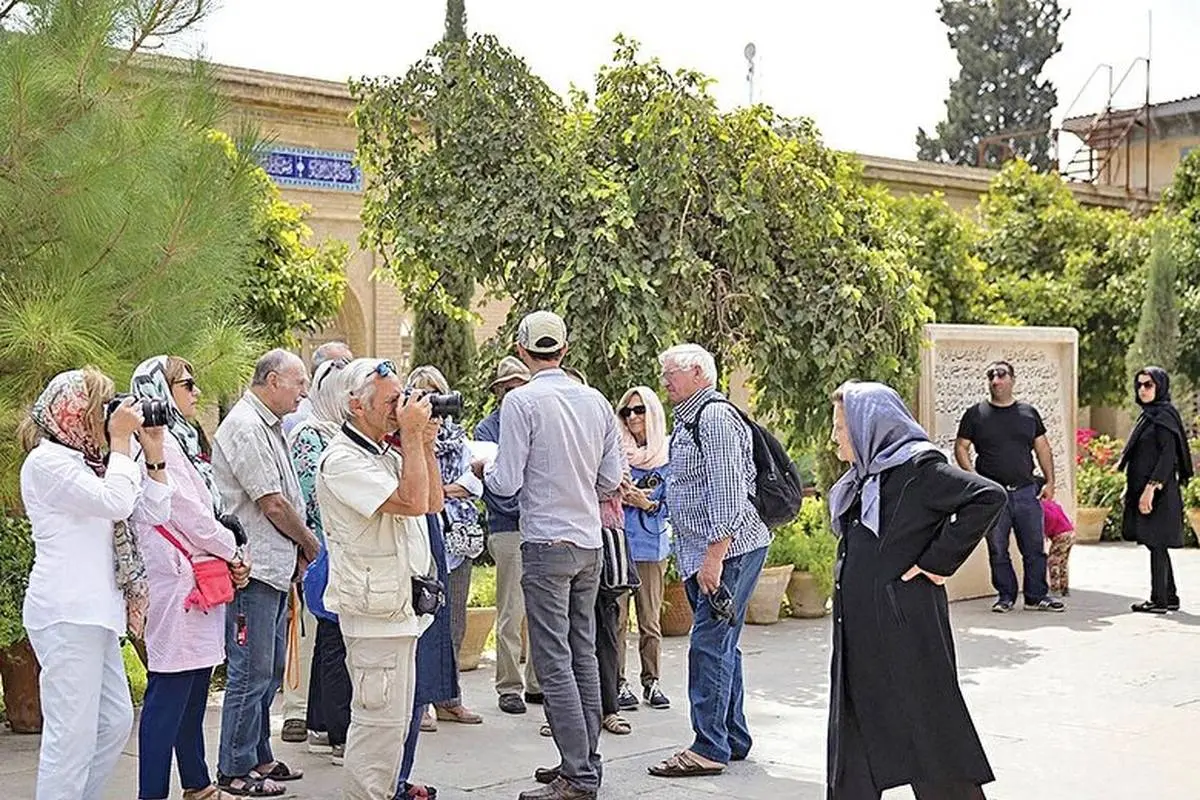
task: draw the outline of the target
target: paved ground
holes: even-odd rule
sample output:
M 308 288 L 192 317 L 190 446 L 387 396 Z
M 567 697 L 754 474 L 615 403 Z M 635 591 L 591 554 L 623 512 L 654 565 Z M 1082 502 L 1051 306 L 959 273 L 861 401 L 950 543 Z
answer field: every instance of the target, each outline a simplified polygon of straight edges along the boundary
M 960 602 L 952 607 L 965 694 L 999 780 L 987 790 L 991 800 L 1109 800 L 1193 800 L 1200 797 L 1200 771 L 1194 765 L 1200 719 L 1200 590 L 1189 596 L 1189 587 L 1200 587 L 1200 551 L 1177 552 L 1176 573 L 1184 594 L 1184 611 L 1163 618 L 1130 614 L 1129 603 L 1141 598 L 1149 576 L 1145 552 L 1123 544 L 1077 547 L 1072 557 L 1074 589 L 1067 614 L 989 614 L 989 601 Z M 625 738 L 606 734 L 601 746 L 607 762 L 602 799 L 645 797 L 649 800 L 714 796 L 816 800 L 823 796 L 829 621 L 792 621 L 748 630 L 744 639 L 750 723 L 757 742 L 750 761 L 733 766 L 724 776 L 676 783 L 648 777 L 644 767 L 687 743 L 689 730 L 682 689 L 686 640 L 673 638 L 664 649 L 665 690 L 677 703 L 670 711 L 641 710 L 629 715 L 635 731 Z M 440 732 L 422 736 L 417 779 L 439 786 L 445 800 L 512 798 L 529 786 L 532 767 L 554 763 L 553 744 L 537 735 L 541 714 L 510 717 L 495 709 L 488 662 L 482 669 L 463 676 L 467 702 L 487 717 L 483 726 L 467 727 L 443 723 Z M 38 738 L 0 734 L 0 797 L 13 800 L 32 799 Z M 294 745 L 280 745 L 276 754 L 308 772 L 290 796 L 304 800 L 339 797 L 340 769 Z M 136 798 L 136 741 L 132 739 L 107 798 Z M 210 753 L 215 754 L 218 708 L 210 710 Z M 887 799 L 910 797 L 908 790 L 895 790 Z

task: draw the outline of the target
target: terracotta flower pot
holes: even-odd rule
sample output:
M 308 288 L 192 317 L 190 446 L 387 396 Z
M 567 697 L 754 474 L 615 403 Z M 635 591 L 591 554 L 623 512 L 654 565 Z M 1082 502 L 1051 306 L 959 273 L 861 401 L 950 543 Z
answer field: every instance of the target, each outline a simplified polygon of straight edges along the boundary
M 764 567 L 749 601 L 746 613 L 746 623 L 751 624 L 763 625 L 777 623 L 780 618 L 781 605 L 794 569 L 791 564 L 773 567 Z
M 830 613 L 829 601 L 831 597 L 819 588 L 815 577 L 809 572 L 797 570 L 792 573 L 786 589 L 790 616 L 797 618 L 820 618 Z
M 692 626 L 693 617 L 692 610 L 687 598 L 683 583 L 679 582 L 665 583 L 662 609 L 660 615 L 660 623 L 663 636 L 683 636 L 689 634 Z
M 1079 507 L 1076 511 L 1075 527 L 1076 539 L 1076 544 L 1083 544 L 1096 543 L 1100 541 L 1103 529 L 1110 512 L 1110 508 L 1098 507 Z
M 14 733 L 40 733 L 42 729 L 39 686 L 40 665 L 27 637 L 5 649 L 0 649 L 0 681 L 3 685 L 5 712 L 9 725 Z
M 459 668 L 460 672 L 473 670 L 478 668 L 485 645 L 496 621 L 497 611 L 495 607 L 476 608 L 467 608 L 466 626 L 465 631 L 458 655 Z

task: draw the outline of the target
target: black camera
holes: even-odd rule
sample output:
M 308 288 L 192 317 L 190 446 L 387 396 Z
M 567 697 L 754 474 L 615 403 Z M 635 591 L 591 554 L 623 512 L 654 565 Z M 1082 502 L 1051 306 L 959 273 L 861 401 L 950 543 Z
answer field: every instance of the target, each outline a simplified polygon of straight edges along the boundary
M 457 391 L 452 391 L 445 393 L 429 392 L 417 392 L 417 398 L 428 397 L 431 407 L 431 416 L 436 417 L 461 417 L 463 413 L 463 401 L 461 393 Z M 406 397 L 413 393 L 413 390 L 407 390 L 405 394 Z
M 641 477 L 635 484 L 640 489 L 652 491 L 658 488 L 662 483 L 662 478 L 658 473 L 650 472 Z
M 143 419 L 143 427 L 160 427 L 165 426 L 169 423 L 170 411 L 168 404 L 162 400 L 149 398 L 140 400 Z M 116 395 L 110 400 L 105 409 L 105 423 L 106 429 L 109 420 L 116 409 L 127 399 L 132 398 L 136 399 L 134 395 L 122 393 Z

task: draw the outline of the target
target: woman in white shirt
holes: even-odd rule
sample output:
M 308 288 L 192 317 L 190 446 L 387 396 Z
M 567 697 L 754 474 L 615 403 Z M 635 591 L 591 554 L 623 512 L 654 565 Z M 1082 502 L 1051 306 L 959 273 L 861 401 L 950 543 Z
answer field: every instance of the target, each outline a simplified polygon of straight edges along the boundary
M 159 523 L 169 519 L 171 490 L 167 483 L 163 452 L 163 428 L 142 428 L 141 407 L 128 398 L 105 420 L 104 410 L 114 393 L 112 381 L 93 367 L 57 374 L 38 398 L 21 426 L 21 440 L 28 452 L 20 473 L 22 500 L 33 531 L 35 558 L 23 607 L 23 622 L 41 665 L 40 694 L 44 721 L 36 796 L 41 800 L 100 800 L 132 726 L 132 706 L 118 639 L 127 632 L 141 636 L 147 603 L 145 572 L 127 519 Z M 137 435 L 143 448 L 149 470 L 147 479 L 131 457 L 131 438 Z M 106 438 L 110 441 L 108 459 L 103 458 Z

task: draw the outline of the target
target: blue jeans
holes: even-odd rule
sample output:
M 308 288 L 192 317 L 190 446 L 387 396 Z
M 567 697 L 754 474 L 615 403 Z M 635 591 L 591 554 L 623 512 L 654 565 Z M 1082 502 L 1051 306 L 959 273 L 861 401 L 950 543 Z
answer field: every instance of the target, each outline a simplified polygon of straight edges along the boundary
M 428 704 L 414 704 L 413 711 L 405 743 L 396 798 L 404 797 L 402 791 L 411 778 L 420 731 L 420 725 L 428 707 Z
M 219 774 L 228 777 L 242 777 L 258 766 L 274 760 L 270 744 L 270 706 L 282 683 L 286 652 L 287 594 L 252 578 L 247 588 L 236 591 L 234 600 L 226 607 L 226 637 L 227 679 L 220 734 Z M 238 616 L 245 620 L 245 644 L 237 644 Z
M 1007 503 L 987 537 L 992 582 L 1001 602 L 1015 603 L 1018 592 L 1017 578 L 1009 555 L 1009 533 L 1015 533 L 1024 568 L 1024 597 L 1027 604 L 1036 604 L 1048 596 L 1047 565 L 1044 549 L 1044 512 L 1038 496 L 1039 490 L 1035 483 L 1008 493 Z
M 163 800 L 169 797 L 172 753 L 177 761 L 182 788 L 186 790 L 200 790 L 210 785 L 211 779 L 205 757 L 203 727 L 212 667 L 175 673 L 149 673 L 139 726 L 139 798 Z
M 735 618 L 732 625 L 713 616 L 712 607 L 700 590 L 695 575 L 686 579 L 685 588 L 694 613 L 688 657 L 688 692 L 695 738 L 690 750 L 705 758 L 725 765 L 732 759 L 745 759 L 753 743 L 745 718 L 742 655 L 739 645 L 749 599 L 754 589 L 766 559 L 768 549 L 764 547 L 724 560 L 721 581 L 733 597 Z

